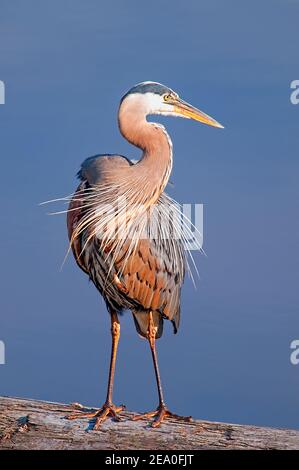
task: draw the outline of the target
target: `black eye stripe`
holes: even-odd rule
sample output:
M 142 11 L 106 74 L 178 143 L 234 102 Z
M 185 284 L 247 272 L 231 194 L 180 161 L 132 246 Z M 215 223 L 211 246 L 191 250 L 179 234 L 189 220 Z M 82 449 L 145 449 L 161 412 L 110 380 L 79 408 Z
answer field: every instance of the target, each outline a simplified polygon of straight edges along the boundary
M 157 94 L 161 96 L 166 95 L 170 95 L 173 93 L 171 89 L 161 84 L 153 82 L 148 82 L 150 83 L 141 83 L 137 85 L 132 88 L 123 96 L 122 101 L 128 96 L 131 94 L 138 93 L 144 94 L 147 93 L 152 93 Z

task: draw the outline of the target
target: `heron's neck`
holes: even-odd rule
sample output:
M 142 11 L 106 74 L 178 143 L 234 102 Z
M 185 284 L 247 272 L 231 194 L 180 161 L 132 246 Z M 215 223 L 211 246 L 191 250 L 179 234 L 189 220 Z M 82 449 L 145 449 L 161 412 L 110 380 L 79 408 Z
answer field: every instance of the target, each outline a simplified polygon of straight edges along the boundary
M 141 160 L 131 168 L 131 174 L 134 179 L 140 183 L 143 181 L 141 189 L 146 197 L 151 200 L 152 203 L 156 202 L 163 191 L 168 181 L 172 166 L 172 143 L 164 127 L 158 124 L 147 122 L 146 117 L 143 113 L 139 113 L 135 111 L 131 113 L 127 112 L 123 114 L 120 111 L 119 118 L 119 125 L 121 133 L 129 142 L 143 150 Z

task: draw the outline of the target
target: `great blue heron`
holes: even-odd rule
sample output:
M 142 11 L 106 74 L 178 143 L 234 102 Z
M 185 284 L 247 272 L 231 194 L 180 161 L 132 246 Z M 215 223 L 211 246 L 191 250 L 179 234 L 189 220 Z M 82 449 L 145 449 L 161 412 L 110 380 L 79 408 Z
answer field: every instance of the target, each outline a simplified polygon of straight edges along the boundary
M 172 143 L 163 125 L 147 121 L 146 116 L 153 114 L 190 118 L 215 127 L 223 127 L 217 121 L 180 99 L 177 93 L 162 84 L 151 82 L 142 82 L 129 90 L 121 99 L 118 116 L 119 129 L 123 137 L 143 151 L 141 158 L 136 164 L 124 156 L 107 154 L 94 156 L 84 161 L 79 172 L 80 184 L 71 201 L 68 213 L 68 227 L 70 242 L 76 261 L 81 269 L 86 272 L 104 298 L 111 317 L 112 349 L 106 401 L 101 409 L 87 412 L 83 410 L 69 415 L 69 419 L 95 417 L 95 430 L 109 415 L 119 420 L 118 414 L 124 407 L 116 407 L 112 400 L 115 364 L 120 332 L 119 314 L 125 309 L 131 309 L 138 333 L 149 340 L 154 366 L 159 398 L 159 404 L 156 410 L 132 419 L 155 417 L 151 425 L 157 428 L 165 417 L 177 416 L 168 410 L 164 401 L 156 353 L 155 341 L 162 335 L 164 318 L 172 321 L 175 333 L 178 329 L 180 316 L 180 293 L 185 271 L 185 256 L 183 243 L 179 236 L 165 236 L 166 210 L 173 202 L 164 192 L 172 167 Z M 153 209 L 159 205 L 160 210 Z

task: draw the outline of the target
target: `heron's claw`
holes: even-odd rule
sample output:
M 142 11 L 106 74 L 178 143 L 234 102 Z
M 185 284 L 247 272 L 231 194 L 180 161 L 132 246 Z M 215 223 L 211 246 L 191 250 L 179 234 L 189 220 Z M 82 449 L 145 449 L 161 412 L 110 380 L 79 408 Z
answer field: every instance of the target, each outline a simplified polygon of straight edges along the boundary
M 116 421 L 120 421 L 121 419 L 117 414 L 122 411 L 126 408 L 124 404 L 118 407 L 113 404 L 105 403 L 100 410 L 88 409 L 77 403 L 73 403 L 72 407 L 80 411 L 66 416 L 66 419 L 71 420 L 86 418 L 95 418 L 95 422 L 93 428 L 95 430 L 99 429 L 102 423 L 110 416 Z
M 159 405 L 157 409 L 154 411 L 135 416 L 132 418 L 134 421 L 151 418 L 153 417 L 155 418 L 151 423 L 151 427 L 155 428 L 160 426 L 160 425 L 165 418 L 172 418 L 187 422 L 193 421 L 191 416 L 188 417 L 180 416 L 169 411 L 165 405 Z

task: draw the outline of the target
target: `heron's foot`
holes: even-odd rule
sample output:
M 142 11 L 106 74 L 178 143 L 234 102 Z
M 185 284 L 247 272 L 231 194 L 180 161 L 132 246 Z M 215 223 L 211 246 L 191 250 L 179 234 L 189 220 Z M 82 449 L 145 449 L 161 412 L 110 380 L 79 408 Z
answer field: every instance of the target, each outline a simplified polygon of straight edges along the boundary
M 193 417 L 189 416 L 189 417 L 180 416 L 169 411 L 165 405 L 159 405 L 157 409 L 154 411 L 139 415 L 134 416 L 132 419 L 135 421 L 145 419 L 154 418 L 154 419 L 151 423 L 151 427 L 155 428 L 160 426 L 160 425 L 164 419 L 169 418 L 174 418 L 183 421 L 187 422 L 191 422 Z
M 79 411 L 66 416 L 67 420 L 72 420 L 86 418 L 95 418 L 95 422 L 93 428 L 95 430 L 99 429 L 102 423 L 109 417 L 113 418 L 116 422 L 122 420 L 118 414 L 126 408 L 124 404 L 118 407 L 111 403 L 105 403 L 101 409 L 88 409 L 77 403 L 73 403 L 72 407 Z

